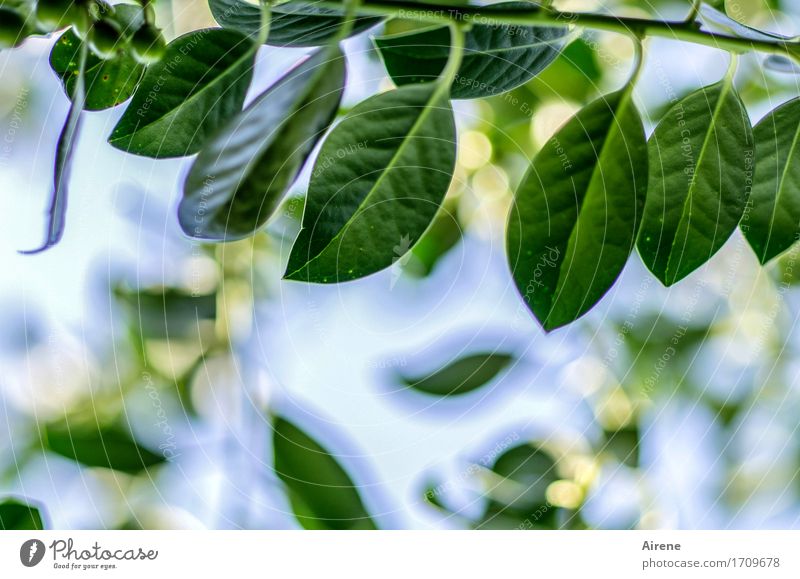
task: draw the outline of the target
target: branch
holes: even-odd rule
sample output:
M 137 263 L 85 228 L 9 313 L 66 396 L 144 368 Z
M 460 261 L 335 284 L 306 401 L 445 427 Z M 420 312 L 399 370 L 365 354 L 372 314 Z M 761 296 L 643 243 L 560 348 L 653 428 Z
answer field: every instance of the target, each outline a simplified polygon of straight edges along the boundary
M 421 3 L 410 0 L 363 0 L 359 13 L 365 15 L 403 18 L 446 25 L 453 21 L 487 25 L 513 25 L 564 26 L 571 24 L 583 27 L 626 34 L 640 37 L 663 37 L 735 52 L 755 51 L 788 56 L 800 64 L 800 43 L 790 40 L 751 39 L 702 30 L 695 20 L 673 21 L 628 17 L 591 13 L 562 12 L 533 5 L 529 8 L 500 8 Z M 319 8 L 341 10 L 342 3 L 334 0 L 308 1 L 309 5 Z

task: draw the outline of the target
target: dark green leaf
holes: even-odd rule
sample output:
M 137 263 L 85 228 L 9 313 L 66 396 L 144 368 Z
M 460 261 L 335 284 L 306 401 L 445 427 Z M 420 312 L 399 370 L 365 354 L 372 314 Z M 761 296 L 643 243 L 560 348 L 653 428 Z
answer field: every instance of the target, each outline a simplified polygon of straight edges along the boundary
M 608 431 L 604 431 L 604 439 L 603 450 L 611 453 L 622 463 L 632 468 L 637 468 L 639 464 L 639 448 L 640 436 L 638 428 L 635 424 L 633 425 L 624 427 L 617 430 Z
M 800 99 L 793 99 L 774 110 L 758 123 L 754 130 L 754 138 L 757 153 L 749 208 L 744 214 L 740 226 L 745 236 L 763 265 L 793 245 L 800 235 Z
M 76 81 L 71 96 L 71 105 L 57 142 L 54 165 L 53 182 L 47 213 L 47 220 L 44 242 L 37 249 L 20 251 L 24 254 L 34 254 L 42 252 L 55 245 L 61 240 L 65 227 L 67 203 L 73 156 L 78 142 L 86 99 L 86 92 L 85 73 L 89 52 L 88 47 L 82 44 L 79 51 Z
M 387 267 L 405 254 L 429 226 L 441 204 L 451 181 L 455 163 L 455 124 L 446 89 L 435 83 L 405 87 L 375 96 L 359 104 L 336 126 L 323 144 L 312 173 L 301 231 L 292 249 L 285 278 L 289 279 L 322 283 L 335 283 L 363 277 Z
M 166 458 L 141 446 L 133 439 L 127 431 L 115 426 L 105 426 L 99 427 L 94 422 L 90 424 L 72 425 L 68 424 L 48 425 L 44 428 L 45 447 L 53 452 L 89 467 L 103 467 L 133 474 L 164 462 Z
M 753 136 L 747 112 L 729 79 L 695 92 L 674 105 L 657 127 L 649 141 L 650 177 L 647 200 L 637 247 L 645 264 L 662 283 L 668 286 L 681 280 L 703 264 L 721 248 L 738 225 L 745 209 L 749 191 L 748 174 L 753 168 Z
M 624 267 L 634 244 L 640 221 L 647 187 L 647 151 L 642 123 L 628 89 L 597 100 L 579 112 L 540 151 L 517 191 L 508 224 L 507 247 L 511 267 L 517 287 L 532 312 L 547 331 L 566 325 L 592 308 L 612 286 Z
M 400 380 L 410 388 L 423 392 L 440 396 L 458 395 L 468 393 L 489 383 L 509 365 L 515 359 L 512 354 L 492 352 L 474 354 L 465 356 L 429 374 L 419 376 L 399 375 Z
M 345 59 L 338 47 L 330 50 L 321 49 L 286 75 L 256 99 L 241 113 L 233 118 L 202 150 L 189 173 L 184 188 L 184 195 L 179 208 L 179 221 L 184 232 L 193 237 L 218 241 L 238 239 L 252 235 L 266 222 L 294 180 L 317 142 L 333 120 L 338 109 L 345 83 Z
M 148 68 L 128 107 L 111 134 L 109 141 L 116 148 L 134 154 L 158 158 L 179 157 L 196 153 L 205 141 L 234 115 L 240 112 L 251 80 L 255 48 L 249 39 L 235 31 L 216 29 L 204 29 L 186 34 L 170 43 L 162 60 Z
M 484 514 L 475 526 L 484 529 L 496 528 L 545 529 L 556 527 L 558 509 L 547 502 L 546 491 L 549 485 L 559 479 L 553 458 L 536 444 L 526 443 L 511 448 L 499 456 L 490 469 L 502 478 L 499 482 L 491 478 L 488 482 L 489 488 L 487 492 L 488 500 Z
M 90 52 L 87 56 L 86 81 L 86 109 L 94 111 L 106 109 L 122 103 L 132 95 L 144 71 L 144 67 L 136 62 L 127 52 L 121 52 L 112 59 L 104 60 Z M 70 28 L 58 40 L 53 46 L 50 56 L 50 65 L 59 77 L 66 93 L 73 99 L 78 74 L 79 56 L 82 42 Z
M 464 58 L 451 87 L 451 97 L 456 99 L 483 98 L 503 93 L 527 82 L 547 67 L 559 55 L 567 28 L 474 24 L 466 34 Z M 397 85 L 434 81 L 444 69 L 450 53 L 450 27 L 444 26 L 377 38 L 375 41 L 387 70 Z M 524 6 L 530 11 L 530 3 L 509 2 L 487 6 L 486 11 Z
M 136 321 L 142 338 L 167 339 L 178 339 L 198 335 L 198 323 L 216 319 L 217 293 L 195 295 L 173 288 L 159 288 L 136 291 L 120 287 L 115 289 L 115 296 L 126 306 L 132 320 Z
M 278 417 L 274 422 L 274 450 L 275 472 L 288 488 L 290 499 L 299 522 L 307 529 L 374 529 L 375 525 L 365 508 L 354 483 L 332 455 L 318 443 L 286 419 Z
M 0 530 L 43 530 L 44 526 L 42 517 L 38 508 L 12 498 L 8 498 L 0 501 Z
M 273 7 L 269 34 L 267 43 L 274 46 L 291 47 L 302 47 L 321 46 L 334 39 L 342 24 L 344 11 L 328 8 L 317 7 L 310 3 L 290 1 Z M 257 5 L 238 0 L 209 0 L 210 9 L 217 22 L 224 27 L 234 29 L 251 36 L 257 35 L 260 27 L 260 10 Z M 355 20 L 350 36 L 357 34 L 380 23 L 381 17 L 358 16 Z
M 431 225 L 411 250 L 410 259 L 403 264 L 403 271 L 413 276 L 422 277 L 430 275 L 440 260 L 461 241 L 463 233 L 463 229 L 456 216 L 457 208 L 455 204 L 446 202 L 442 209 L 436 216 Z

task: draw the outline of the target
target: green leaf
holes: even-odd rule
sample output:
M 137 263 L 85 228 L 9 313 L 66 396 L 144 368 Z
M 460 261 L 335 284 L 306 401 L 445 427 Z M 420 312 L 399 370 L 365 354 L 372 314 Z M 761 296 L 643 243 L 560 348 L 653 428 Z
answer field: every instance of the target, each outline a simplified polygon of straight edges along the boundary
M 410 376 L 402 373 L 398 376 L 403 383 L 410 388 L 430 394 L 441 396 L 449 396 L 465 394 L 488 384 L 514 361 L 514 355 L 500 352 L 487 352 L 468 355 L 458 359 L 447 365 L 431 373 L 419 376 Z
M 299 522 L 307 529 L 376 529 L 375 524 L 364 506 L 354 483 L 332 455 L 318 443 L 285 418 L 277 417 L 274 422 L 274 450 L 275 472 L 288 488 L 290 499 Z
M 632 468 L 638 468 L 639 464 L 639 455 L 640 435 L 639 430 L 636 424 L 632 424 L 616 430 L 604 430 L 604 438 L 603 449 L 613 455 L 623 464 Z
M 127 52 L 121 52 L 112 59 L 104 60 L 90 52 L 87 56 L 86 79 L 86 110 L 99 111 L 121 104 L 132 95 L 144 71 L 144 67 L 136 62 Z M 69 97 L 74 98 L 78 75 L 79 57 L 82 42 L 72 30 L 68 29 L 53 46 L 50 56 L 50 65 L 62 82 L 62 86 Z
M 637 247 L 645 264 L 664 285 L 669 286 L 684 278 L 711 258 L 724 244 L 737 226 L 745 210 L 748 194 L 748 174 L 753 164 L 753 135 L 747 113 L 730 79 L 696 91 L 674 105 L 658 125 L 649 141 L 650 177 L 647 200 Z
M 800 235 L 800 99 L 795 98 L 772 111 L 757 124 L 754 130 L 755 145 L 757 153 L 749 208 L 744 214 L 740 226 L 746 238 L 763 265 L 793 245 Z
M 549 504 L 546 497 L 546 491 L 549 485 L 559 479 L 555 462 L 550 454 L 534 443 L 525 443 L 510 448 L 501 454 L 490 468 L 500 479 L 493 477 L 487 481 L 488 489 L 487 495 L 488 500 L 484 514 L 475 526 L 484 529 L 495 528 L 544 529 L 552 529 L 557 527 L 557 514 L 560 509 Z
M 317 7 L 305 2 L 290 1 L 273 7 L 267 44 L 284 47 L 305 47 L 322 46 L 335 38 L 343 22 L 344 10 Z M 260 28 L 260 10 L 258 6 L 241 0 L 209 0 L 209 6 L 216 21 L 223 27 L 237 30 L 249 36 L 256 36 Z M 355 35 L 376 25 L 382 20 L 378 17 L 357 16 L 349 36 Z
M 79 49 L 76 80 L 71 97 L 71 105 L 57 142 L 54 163 L 53 181 L 48 208 L 44 242 L 37 249 L 20 251 L 19 253 L 30 255 L 40 253 L 57 244 L 63 236 L 65 228 L 67 204 L 73 157 L 79 139 L 86 99 L 86 90 L 85 73 L 89 52 L 87 45 L 82 44 Z
M 537 156 L 517 191 L 510 215 L 507 234 L 507 251 L 515 282 L 526 303 L 546 331 L 568 324 L 590 310 L 611 287 L 623 269 L 633 247 L 641 218 L 647 186 L 647 151 L 643 126 L 629 89 L 602 98 L 585 107 L 551 138 Z
M 184 196 L 179 207 L 179 221 L 184 232 L 193 237 L 217 241 L 233 240 L 253 235 L 268 219 L 294 180 L 317 142 L 335 117 L 344 88 L 345 76 L 345 57 L 337 47 L 331 50 L 320 49 L 257 98 L 241 113 L 233 118 L 203 149 L 190 170 L 184 188 Z
M 44 530 L 44 525 L 40 510 L 36 507 L 13 498 L 6 498 L 0 502 L 0 530 Z
M 104 467 L 131 474 L 135 474 L 165 461 L 165 457 L 140 446 L 127 431 L 115 426 L 106 426 L 98 427 L 96 422 L 90 424 L 72 425 L 68 424 L 48 425 L 44 428 L 45 447 L 55 453 L 89 467 Z
M 464 55 L 460 67 L 451 87 L 451 97 L 457 99 L 482 98 L 501 94 L 527 82 L 546 68 L 558 55 L 563 45 L 566 28 L 475 24 L 466 34 Z M 376 38 L 375 42 L 388 72 L 397 86 L 435 80 L 445 68 L 450 51 L 450 27 L 443 26 Z M 530 11 L 530 3 L 509 2 L 484 7 L 487 13 L 495 9 L 508 9 L 521 6 Z
M 292 249 L 285 278 L 316 283 L 334 283 L 360 278 L 385 268 L 404 255 L 430 225 L 448 189 L 454 171 L 456 152 L 455 122 L 446 89 L 435 83 L 405 87 L 375 96 L 357 105 L 333 130 L 324 143 L 313 169 L 300 233 Z
M 180 339 L 198 335 L 198 327 L 201 321 L 215 321 L 217 313 L 217 293 L 196 295 L 174 288 L 156 288 L 137 291 L 118 286 L 114 291 L 115 296 L 125 305 L 132 320 L 136 321 L 142 338 L 151 339 Z
M 412 249 L 408 260 L 402 263 L 404 273 L 417 277 L 424 277 L 429 276 L 442 258 L 461 241 L 463 234 L 463 229 L 457 218 L 457 204 L 446 201 L 430 226 Z
M 111 134 L 109 141 L 116 148 L 134 154 L 157 158 L 179 157 L 196 153 L 207 139 L 233 116 L 240 112 L 251 80 L 256 47 L 249 39 L 235 31 L 216 29 L 204 29 L 181 36 L 169 44 L 162 60 L 148 68 L 128 107 Z

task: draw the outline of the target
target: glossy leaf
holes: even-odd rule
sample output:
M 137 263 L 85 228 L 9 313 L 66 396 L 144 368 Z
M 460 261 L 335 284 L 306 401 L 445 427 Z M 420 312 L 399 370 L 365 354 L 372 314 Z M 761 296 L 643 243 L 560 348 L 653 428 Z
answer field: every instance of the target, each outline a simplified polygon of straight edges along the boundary
M 356 486 L 345 471 L 328 451 L 308 435 L 286 419 L 278 417 L 274 420 L 273 428 L 275 472 L 288 488 L 290 499 L 299 522 L 307 529 L 375 529 L 375 525 L 363 504 Z
M 125 51 L 120 51 L 115 57 L 107 60 L 101 59 L 92 52 L 88 53 L 85 73 L 86 91 L 85 109 L 93 111 L 103 110 L 125 102 L 134 92 L 144 72 L 144 67 L 138 63 Z M 61 81 L 65 91 L 70 98 L 74 98 L 78 75 L 79 57 L 82 42 L 72 30 L 68 28 L 54 44 L 50 56 L 50 65 Z M 136 8 L 132 6 L 122 5 L 118 7 L 118 12 L 125 12 L 124 8 Z
M 184 232 L 193 237 L 217 241 L 238 239 L 252 235 L 266 222 L 291 185 L 317 142 L 335 117 L 344 88 L 345 76 L 345 59 L 340 50 L 336 48 L 331 50 L 320 49 L 254 100 L 243 112 L 233 118 L 203 149 L 191 169 L 184 186 L 184 195 L 179 208 L 179 221 Z
M 44 526 L 42 516 L 38 508 L 13 498 L 8 498 L 0 501 L 0 530 L 43 530 Z
M 465 394 L 488 384 L 494 379 L 514 361 L 514 355 L 500 352 L 490 352 L 466 355 L 431 373 L 417 376 L 402 374 L 398 377 L 409 388 L 429 394 L 441 396 L 448 396 Z
M 89 467 L 103 467 L 133 474 L 164 462 L 165 457 L 141 446 L 123 429 L 113 426 L 103 426 L 98 428 L 96 424 L 75 426 L 63 424 L 46 426 L 44 430 L 45 447 L 55 453 Z
M 778 107 L 761 120 L 754 129 L 754 139 L 757 152 L 750 207 L 743 217 L 740 226 L 745 236 L 763 265 L 793 245 L 800 235 L 800 99 L 796 98 Z
M 451 88 L 451 97 L 457 99 L 482 98 L 504 93 L 530 80 L 547 67 L 558 55 L 564 43 L 567 28 L 476 24 L 466 33 L 464 57 Z M 396 85 L 404 85 L 435 80 L 444 69 L 450 53 L 450 32 L 448 26 L 444 26 L 376 38 L 375 43 L 379 50 L 385 66 Z M 530 3 L 509 2 L 484 7 L 487 13 L 494 9 L 506 9 L 523 6 L 530 11 Z
M 238 32 L 219 29 L 205 29 L 186 34 L 170 43 L 162 60 L 148 68 L 128 107 L 111 134 L 109 141 L 114 147 L 129 153 L 158 158 L 179 157 L 196 153 L 205 141 L 232 117 L 240 112 L 252 75 L 255 48 L 250 40 Z
M 684 278 L 711 258 L 723 245 L 737 226 L 744 212 L 748 195 L 748 173 L 753 167 L 753 135 L 746 109 L 729 80 L 698 90 L 674 105 L 659 124 L 649 140 L 650 180 L 644 216 L 637 246 L 644 263 L 663 284 L 669 286 Z
M 269 33 L 267 44 L 283 47 L 308 47 L 324 45 L 335 38 L 343 21 L 344 10 L 318 7 L 310 3 L 289 1 L 273 7 Z M 251 36 L 257 35 L 260 27 L 260 10 L 258 6 L 241 0 L 209 0 L 209 6 L 216 21 L 223 27 L 233 29 Z M 357 16 L 349 36 L 360 33 L 376 25 L 382 20 L 378 17 Z
M 517 191 L 510 215 L 507 236 L 507 250 L 515 282 L 527 305 L 547 331 L 566 325 L 581 316 L 597 303 L 613 284 L 623 269 L 633 247 L 641 218 L 647 186 L 647 150 L 642 122 L 627 90 L 597 100 L 579 112 L 540 151 Z
M 87 82 L 86 109 L 94 111 L 103 110 L 118 105 L 131 97 L 145 69 L 129 56 L 123 55 L 107 60 L 101 59 L 90 52 L 87 57 L 86 84 Z M 62 86 L 69 97 L 74 98 L 78 74 L 78 56 L 82 42 L 69 28 L 53 46 L 50 56 L 50 65 L 62 82 Z
M 435 83 L 405 87 L 375 96 L 357 105 L 333 130 L 324 142 L 313 169 L 300 233 L 292 249 L 285 279 L 322 283 L 334 283 L 360 278 L 387 267 L 404 255 L 430 225 L 449 187 L 455 164 L 455 127 L 452 109 L 445 90 Z

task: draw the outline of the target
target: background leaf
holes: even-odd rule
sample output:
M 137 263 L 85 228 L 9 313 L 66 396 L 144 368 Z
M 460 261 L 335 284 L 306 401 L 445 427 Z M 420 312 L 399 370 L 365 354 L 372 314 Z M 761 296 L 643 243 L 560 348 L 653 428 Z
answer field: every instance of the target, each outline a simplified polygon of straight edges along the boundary
M 527 82 L 547 67 L 559 55 L 567 28 L 474 24 L 465 36 L 465 50 L 461 65 L 451 87 L 451 97 L 457 99 L 481 98 L 500 94 Z M 376 38 L 375 42 L 388 72 L 397 86 L 415 83 L 434 81 L 444 69 L 450 53 L 450 31 L 446 25 L 421 31 L 415 31 Z M 516 7 L 532 8 L 529 3 L 509 2 L 484 7 L 487 13 L 494 9 L 508 9 Z
M 134 154 L 157 158 L 179 157 L 196 153 L 207 139 L 234 115 L 240 112 L 251 80 L 255 49 L 251 41 L 238 32 L 219 29 L 204 29 L 181 36 L 169 44 L 161 61 L 148 68 L 128 107 L 111 134 L 109 141 L 116 148 Z
M 525 301 L 545 330 L 551 330 L 572 322 L 593 307 L 610 288 L 623 269 L 636 239 L 647 187 L 647 150 L 642 122 L 627 90 L 597 100 L 580 111 L 540 151 L 517 191 L 508 224 L 507 249 L 514 280 Z
M 344 88 L 345 76 L 345 59 L 338 47 L 332 50 L 320 49 L 257 98 L 241 113 L 233 118 L 200 153 L 188 175 L 179 209 L 179 219 L 183 231 L 189 236 L 219 241 L 237 239 L 251 235 L 266 222 L 294 180 L 317 142 L 335 117 Z
M 487 480 L 489 500 L 482 517 L 475 527 L 482 529 L 498 528 L 502 529 L 517 528 L 552 529 L 557 527 L 557 513 L 559 509 L 549 504 L 546 497 L 546 491 L 549 485 L 558 479 L 555 462 L 550 454 L 534 443 L 525 443 L 513 447 L 502 453 L 489 469 L 501 478 Z
M 217 310 L 217 293 L 195 295 L 179 289 L 171 288 L 156 288 L 140 290 L 132 290 L 122 285 L 114 289 L 115 295 L 126 307 L 132 320 L 136 320 L 141 338 L 170 339 L 174 340 L 197 335 L 199 322 L 216 320 Z
M 124 430 L 116 426 L 106 425 L 99 427 L 94 423 L 75 425 L 69 424 L 47 425 L 44 429 L 45 447 L 53 452 L 89 467 L 104 467 L 131 474 L 135 474 L 145 469 L 159 464 L 165 461 L 165 457 L 141 446 Z
M 334 39 L 342 23 L 344 11 L 327 8 L 317 7 L 309 3 L 289 1 L 272 7 L 272 17 L 267 44 L 284 47 L 304 47 L 321 46 Z M 230 28 L 251 36 L 257 35 L 260 27 L 260 11 L 258 6 L 241 0 L 209 0 L 209 6 L 216 21 L 225 28 Z M 360 16 L 356 18 L 349 36 L 355 35 L 376 25 L 382 20 L 378 17 Z
M 658 125 L 648 142 L 650 173 L 647 201 L 637 247 L 644 262 L 653 274 L 667 286 L 674 284 L 702 265 L 721 248 L 738 225 L 746 206 L 748 191 L 748 173 L 753 167 L 753 136 L 748 115 L 730 79 L 695 92 L 674 105 Z
M 460 358 L 431 373 L 416 376 L 400 373 L 397 377 L 409 388 L 430 394 L 441 396 L 461 395 L 470 392 L 488 384 L 507 367 L 514 359 L 513 355 L 500 352 L 488 352 L 471 354 Z
M 288 488 L 294 510 L 299 522 L 307 529 L 372 529 L 376 528 L 359 495 L 357 487 L 332 455 L 318 443 L 285 418 L 277 417 L 274 422 L 274 449 L 275 471 Z
M 773 110 L 758 123 L 754 130 L 754 139 L 757 152 L 750 207 L 745 213 L 740 224 L 742 231 L 763 265 L 793 245 L 800 234 L 800 99 L 796 98 Z
M 44 526 L 42 517 L 38 508 L 13 498 L 6 498 L 0 502 L 0 530 L 43 530 Z
M 455 127 L 452 109 L 445 92 L 435 83 L 405 87 L 375 96 L 359 104 L 336 126 L 323 144 L 312 173 L 301 231 L 292 249 L 287 268 L 286 279 L 323 283 L 335 283 L 359 278 L 388 267 L 408 251 L 431 223 L 449 187 L 455 164 Z

